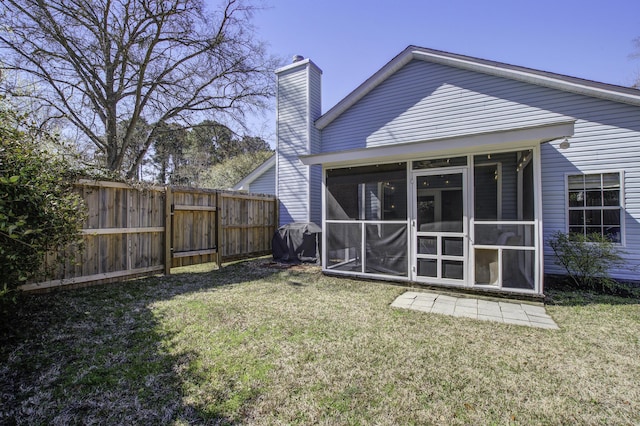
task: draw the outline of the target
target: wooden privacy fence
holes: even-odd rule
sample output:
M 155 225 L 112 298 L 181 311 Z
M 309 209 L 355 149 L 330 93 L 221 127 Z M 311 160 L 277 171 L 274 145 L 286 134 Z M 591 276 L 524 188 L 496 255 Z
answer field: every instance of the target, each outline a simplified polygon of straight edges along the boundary
M 27 283 L 20 288 L 27 291 L 41 291 L 59 287 L 76 287 L 116 281 L 161 273 L 170 274 L 170 268 L 215 261 L 219 266 L 223 261 L 244 257 L 257 256 L 271 253 L 271 239 L 277 227 L 277 200 L 274 196 L 215 190 L 168 187 L 153 187 L 135 188 L 122 183 L 81 180 L 75 187 L 87 205 L 88 215 L 82 234 L 84 249 L 76 255 L 75 261 L 57 265 L 53 253 L 45 262 L 50 267 L 45 281 Z

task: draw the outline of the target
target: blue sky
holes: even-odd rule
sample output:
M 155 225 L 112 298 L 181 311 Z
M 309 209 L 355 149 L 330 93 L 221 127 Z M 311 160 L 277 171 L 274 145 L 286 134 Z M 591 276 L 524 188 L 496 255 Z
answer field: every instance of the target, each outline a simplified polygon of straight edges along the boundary
M 293 54 L 300 54 L 314 61 L 323 71 L 323 111 L 327 110 L 409 45 L 416 45 L 615 84 L 629 86 L 640 76 L 640 60 L 629 57 L 636 49 L 633 39 L 640 36 L 640 0 L 536 0 L 476 0 L 411 1 L 407 0 L 384 1 L 328 0 L 267 0 L 265 9 L 255 14 L 253 23 L 260 38 L 268 43 L 270 53 L 283 58 L 283 65 L 289 63 Z M 267 127 L 276 119 L 272 110 L 265 117 L 264 122 Z

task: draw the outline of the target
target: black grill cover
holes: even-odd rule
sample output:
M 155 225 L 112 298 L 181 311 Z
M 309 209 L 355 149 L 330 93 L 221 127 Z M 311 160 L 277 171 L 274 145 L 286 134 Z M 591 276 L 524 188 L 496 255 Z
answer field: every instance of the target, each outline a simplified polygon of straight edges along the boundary
M 310 222 L 306 223 L 298 222 L 281 226 L 274 234 L 272 241 L 272 251 L 274 260 L 286 262 L 319 262 L 320 255 L 319 250 L 319 235 L 322 231 L 320 227 L 314 223 Z

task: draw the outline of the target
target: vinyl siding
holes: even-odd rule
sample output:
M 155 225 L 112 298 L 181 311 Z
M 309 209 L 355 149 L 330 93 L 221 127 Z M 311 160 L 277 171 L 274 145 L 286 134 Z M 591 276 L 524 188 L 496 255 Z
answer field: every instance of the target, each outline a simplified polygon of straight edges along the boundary
M 413 60 L 374 89 L 322 130 L 322 152 L 331 152 L 422 141 L 439 138 L 493 132 L 570 120 L 575 120 L 575 135 L 569 139 L 571 146 L 565 150 L 558 149 L 559 140 L 543 144 L 541 148 L 543 225 L 545 266 L 545 273 L 562 272 L 554 263 L 553 255 L 546 242 L 553 231 L 566 229 L 565 174 L 595 171 L 624 171 L 624 235 L 627 266 L 613 272 L 613 276 L 622 279 L 637 279 L 640 266 L 640 113 L 639 107 L 562 91 L 418 60 Z M 503 197 L 507 198 L 513 183 L 503 181 Z M 511 216 L 514 212 L 503 211 L 503 217 Z
M 565 175 L 594 172 L 619 171 L 624 172 L 624 207 L 623 211 L 624 233 L 624 246 L 626 265 L 613 271 L 611 276 L 627 280 L 638 280 L 640 263 L 640 108 L 597 99 L 587 99 L 582 106 L 582 118 L 577 121 L 574 137 L 570 138 L 570 147 L 564 150 L 559 148 L 560 140 L 541 145 L 542 166 L 543 208 L 544 237 L 545 243 L 555 230 L 566 231 L 567 213 Z M 545 244 L 545 273 L 563 273 L 564 271 L 555 264 L 552 250 Z
M 321 152 L 321 138 L 320 131 L 312 124 L 322 115 L 321 106 L 321 72 L 316 68 L 312 66 L 309 70 L 309 97 L 310 105 L 309 103 L 310 124 L 309 122 L 310 139 L 309 154 L 316 154 Z
M 280 203 L 280 225 L 295 222 L 306 222 L 321 214 L 320 174 L 317 170 L 312 174 L 309 167 L 302 164 L 298 157 L 320 149 L 320 133 L 313 125 L 313 121 L 321 115 L 320 94 L 320 70 L 311 63 L 306 63 L 278 73 L 277 116 L 277 167 L 278 196 Z
M 316 165 L 310 168 L 311 183 L 310 190 L 310 199 L 311 203 L 310 212 L 310 220 L 320 226 L 322 222 L 322 166 Z
M 316 68 L 311 66 L 309 74 L 310 118 L 310 154 L 316 154 L 321 152 L 321 132 L 312 124 L 322 115 L 321 106 L 321 72 Z M 322 166 L 311 166 L 310 169 L 309 195 L 310 199 L 310 211 L 309 220 L 321 226 L 322 220 Z
M 277 164 L 278 196 L 280 203 L 280 225 L 298 221 L 306 221 L 308 204 L 307 189 L 308 176 L 306 167 L 299 163 L 298 156 L 306 153 L 307 127 L 307 110 L 306 106 L 307 92 L 306 69 L 296 68 L 278 76 L 277 123 L 278 142 L 277 147 Z
M 454 136 L 489 132 L 548 123 L 568 119 L 563 113 L 544 107 L 550 96 L 555 96 L 557 103 L 572 95 L 532 85 L 422 61 L 414 60 L 382 83 L 323 130 L 322 143 L 324 152 L 380 146 Z
M 271 167 L 265 172 L 260 176 L 250 183 L 248 191 L 252 193 L 269 194 L 276 194 L 275 182 L 276 178 L 276 167 Z

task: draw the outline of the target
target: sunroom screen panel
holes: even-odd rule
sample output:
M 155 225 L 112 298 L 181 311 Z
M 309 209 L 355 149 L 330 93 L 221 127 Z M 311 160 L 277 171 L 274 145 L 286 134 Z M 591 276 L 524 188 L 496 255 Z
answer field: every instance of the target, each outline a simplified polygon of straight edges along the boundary
M 362 267 L 361 226 L 359 223 L 331 223 L 326 226 L 327 238 L 327 268 L 336 270 L 345 271 L 361 272 Z
M 377 224 L 366 224 L 366 265 L 365 272 L 369 273 L 378 274 L 400 276 L 407 276 L 408 272 L 407 243 L 407 224 L 397 224 L 379 223 Z
M 391 164 L 327 170 L 327 220 L 403 220 L 407 218 L 406 169 L 406 163 L 395 163 Z

